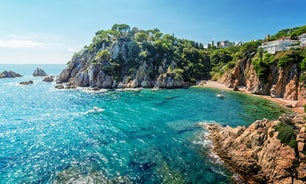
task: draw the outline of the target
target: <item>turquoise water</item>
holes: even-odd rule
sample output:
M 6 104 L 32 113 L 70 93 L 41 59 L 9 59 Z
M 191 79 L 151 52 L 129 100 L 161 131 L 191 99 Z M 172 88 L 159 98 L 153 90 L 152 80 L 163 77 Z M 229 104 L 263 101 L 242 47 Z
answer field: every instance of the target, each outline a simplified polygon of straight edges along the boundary
M 0 71 L 11 69 L 24 75 L 24 78 L 6 79 L 0 79 L 0 183 L 84 183 L 92 181 L 99 183 L 223 183 L 230 183 L 232 174 L 220 164 L 210 160 L 203 146 L 202 138 L 204 131 L 195 124 L 204 121 L 214 121 L 229 126 L 247 125 L 257 119 L 265 117 L 270 118 L 277 117 L 283 110 L 272 103 L 261 99 L 250 97 L 236 93 L 225 92 L 225 99 L 216 98 L 217 90 L 193 88 L 188 89 L 127 91 L 109 91 L 101 93 L 91 93 L 78 90 L 56 90 L 53 83 L 42 82 L 40 77 L 35 78 L 31 76 L 37 65 L 0 65 Z M 64 65 L 44 65 L 40 66 L 48 73 L 57 75 L 63 69 Z M 27 80 L 34 80 L 34 85 L 22 86 L 16 83 Z M 101 113 L 88 113 L 95 106 L 106 110 Z

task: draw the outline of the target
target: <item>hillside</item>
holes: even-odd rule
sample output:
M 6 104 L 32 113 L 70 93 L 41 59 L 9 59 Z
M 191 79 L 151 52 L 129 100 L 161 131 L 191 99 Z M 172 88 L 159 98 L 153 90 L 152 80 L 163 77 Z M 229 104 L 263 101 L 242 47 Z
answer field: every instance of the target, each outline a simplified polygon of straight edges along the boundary
M 209 54 L 203 49 L 203 45 L 192 41 L 176 38 L 172 35 L 161 33 L 158 29 L 148 30 L 141 30 L 137 28 L 131 28 L 125 24 L 116 24 L 109 30 L 101 30 L 97 32 L 90 45 L 84 47 L 84 49 L 74 55 L 68 65 L 63 71 L 57 79 L 57 83 L 66 83 L 67 87 L 73 87 L 77 86 L 99 88 L 151 87 L 170 88 L 183 87 L 195 82 L 197 79 L 209 79 L 209 71 L 210 67 Z
M 305 104 L 306 91 L 304 87 L 306 80 L 306 51 L 303 47 L 279 52 L 274 55 L 265 52 L 259 47 L 262 43 L 262 40 L 247 42 L 240 46 L 232 46 L 225 48 L 218 48 L 214 46 L 204 49 L 202 44 L 189 40 L 177 38 L 173 35 L 161 33 L 158 29 L 144 30 L 133 28 L 125 24 L 116 24 L 109 30 L 101 30 L 96 33 L 90 45 L 85 47 L 80 51 L 74 54 L 67 66 L 61 73 L 57 79 L 57 83 L 65 83 L 67 88 L 81 87 L 102 88 L 133 88 L 140 87 L 149 88 L 153 87 L 164 88 L 172 88 L 185 87 L 196 83 L 196 81 L 211 79 L 224 83 L 229 87 L 236 88 L 239 86 L 245 87 L 249 91 L 256 94 L 266 95 L 293 100 L 299 100 L 299 105 Z M 292 29 L 285 29 L 297 34 L 303 33 L 305 26 Z M 279 37 L 281 31 L 271 37 Z

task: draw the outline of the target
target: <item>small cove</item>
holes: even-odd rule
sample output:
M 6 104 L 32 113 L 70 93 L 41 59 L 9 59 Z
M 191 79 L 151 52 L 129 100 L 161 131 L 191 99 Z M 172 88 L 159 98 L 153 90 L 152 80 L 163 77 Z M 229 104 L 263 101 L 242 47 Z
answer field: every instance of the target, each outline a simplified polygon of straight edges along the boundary
M 223 125 L 235 126 L 248 125 L 257 119 L 267 118 L 272 119 L 277 117 L 285 111 L 276 104 L 267 100 L 233 92 L 224 92 L 225 98 L 221 99 L 215 97 L 219 90 L 194 88 L 169 90 L 111 91 L 100 93 L 88 93 L 77 90 L 55 90 L 54 84 L 41 82 L 41 78 L 35 78 L 29 75 L 36 68 L 31 68 L 23 78 L 9 79 L 0 80 L 0 87 L 1 105 L 0 128 L 0 180 L 4 183 L 64 183 L 71 179 L 76 182 L 86 181 L 91 179 L 102 182 L 161 183 L 230 183 L 231 173 L 221 165 L 213 162 L 205 156 L 207 150 L 203 150 L 201 138 L 203 130 L 195 125 L 199 122 L 217 122 Z M 34 80 L 34 85 L 26 86 L 18 86 L 16 82 L 29 79 Z M 86 113 L 94 107 L 106 109 L 101 113 Z M 48 65 L 45 70 L 48 74 Z M 57 67 L 59 72 L 62 67 Z M 56 75 L 57 70 L 53 70 Z

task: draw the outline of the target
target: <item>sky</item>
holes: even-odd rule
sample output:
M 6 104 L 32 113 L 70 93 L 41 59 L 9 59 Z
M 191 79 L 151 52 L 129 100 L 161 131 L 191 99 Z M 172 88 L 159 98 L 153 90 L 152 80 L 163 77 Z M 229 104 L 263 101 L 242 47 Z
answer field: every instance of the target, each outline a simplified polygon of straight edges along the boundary
M 263 39 L 266 34 L 274 34 L 281 29 L 306 25 L 306 0 L 0 0 L 0 64 L 65 64 L 70 60 L 74 52 L 81 50 L 85 45 L 89 45 L 93 37 L 98 30 L 108 30 L 116 23 L 122 23 L 142 29 L 150 29 L 157 28 L 164 33 L 173 34 L 177 37 L 196 41 L 205 44 L 212 41 L 228 40 L 245 42 L 256 39 Z

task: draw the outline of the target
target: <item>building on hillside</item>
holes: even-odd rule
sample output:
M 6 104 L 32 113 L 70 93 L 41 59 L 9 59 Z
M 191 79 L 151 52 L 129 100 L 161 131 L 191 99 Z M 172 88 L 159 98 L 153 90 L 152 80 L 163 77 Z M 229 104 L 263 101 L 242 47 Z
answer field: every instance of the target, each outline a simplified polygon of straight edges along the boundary
M 298 36 L 300 43 L 301 46 L 305 47 L 306 45 L 306 33 L 303 34 L 299 36 Z
M 217 42 L 217 47 L 220 48 L 227 48 L 227 47 L 235 45 L 236 44 L 227 40 L 223 40 L 225 41 L 221 41 Z
M 264 43 L 259 47 L 263 48 L 264 51 L 266 51 L 271 54 L 274 54 L 279 51 L 289 50 L 293 44 L 294 46 L 300 42 L 296 40 L 290 40 L 290 38 L 281 38 L 283 39 L 267 42 Z
M 235 42 L 235 46 L 242 46 L 243 44 L 243 42 L 239 41 L 237 42 Z

